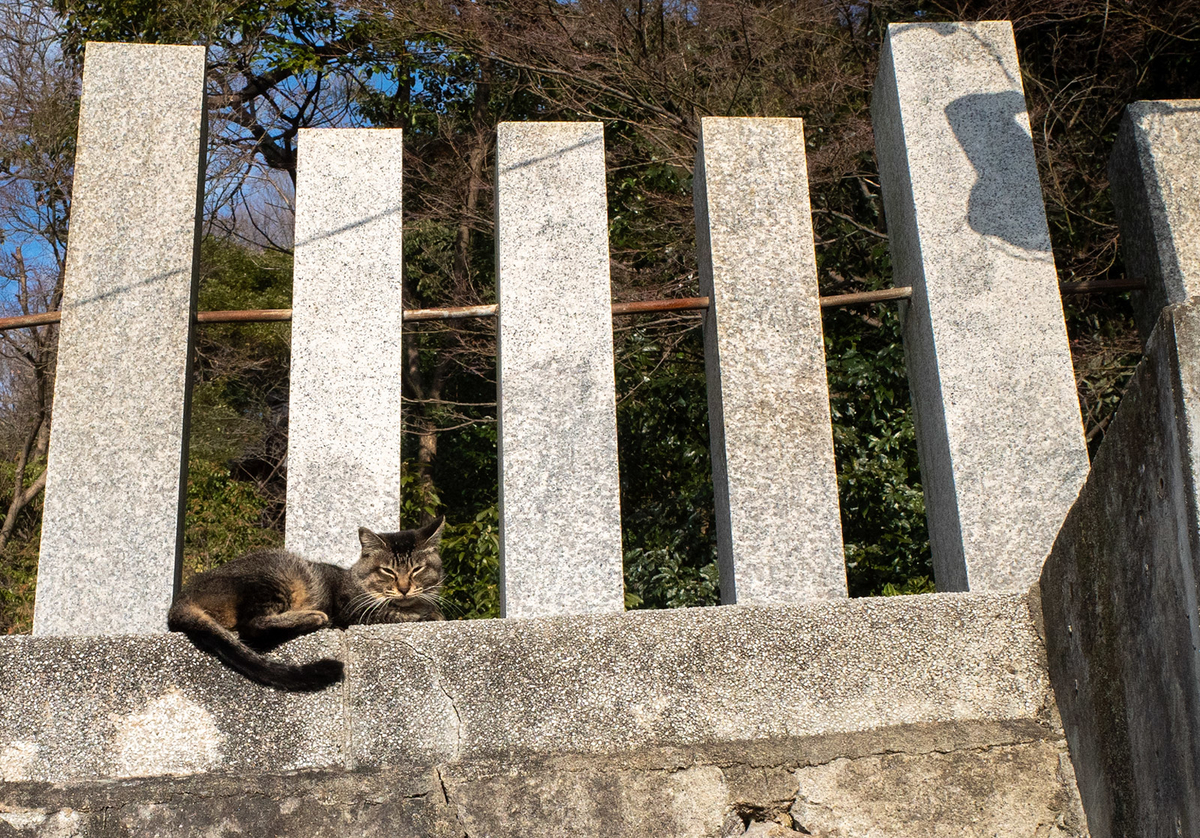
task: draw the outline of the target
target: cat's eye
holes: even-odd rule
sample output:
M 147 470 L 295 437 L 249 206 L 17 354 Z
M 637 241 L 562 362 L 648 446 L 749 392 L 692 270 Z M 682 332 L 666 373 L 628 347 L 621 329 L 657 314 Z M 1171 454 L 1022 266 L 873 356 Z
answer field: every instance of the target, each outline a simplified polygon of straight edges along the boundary
M 379 572 L 384 575 L 395 579 L 397 575 L 395 570 L 390 567 L 382 566 L 378 568 Z

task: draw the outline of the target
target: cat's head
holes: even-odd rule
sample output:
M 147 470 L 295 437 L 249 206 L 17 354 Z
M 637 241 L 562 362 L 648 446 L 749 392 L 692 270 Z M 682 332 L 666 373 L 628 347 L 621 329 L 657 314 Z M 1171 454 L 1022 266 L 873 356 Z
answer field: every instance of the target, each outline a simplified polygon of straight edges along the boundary
M 443 515 L 421 528 L 389 533 L 377 533 L 365 528 L 358 529 L 362 553 L 353 570 L 367 591 L 379 598 L 379 611 L 386 608 L 415 611 L 436 607 L 439 593 L 444 577 L 439 549 L 444 523 Z M 389 621 L 384 614 L 378 612 L 379 621 Z M 375 619 L 363 619 L 369 623 Z

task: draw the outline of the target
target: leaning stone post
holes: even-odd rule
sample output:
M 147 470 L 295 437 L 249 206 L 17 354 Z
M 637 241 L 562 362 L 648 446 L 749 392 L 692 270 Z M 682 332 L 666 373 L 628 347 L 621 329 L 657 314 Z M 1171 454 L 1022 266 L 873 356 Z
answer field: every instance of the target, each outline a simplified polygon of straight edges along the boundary
M 1088 461 L 1060 298 L 1011 27 L 1007 22 L 890 25 L 871 107 L 896 284 L 913 287 L 903 331 L 937 585 L 940 590 L 1023 591 L 1037 579 L 1043 560 L 1088 471 Z
M 701 291 L 712 299 L 705 321 L 705 343 L 721 601 L 748 604 L 791 603 L 820 598 L 846 597 L 847 593 L 802 122 L 798 119 L 742 119 L 704 118 L 693 184 Z
M 389 532 L 399 528 L 401 443 L 402 218 L 401 211 L 402 132 L 397 129 L 303 129 L 298 144 L 289 427 L 286 546 L 308 558 L 348 566 L 360 556 L 359 526 Z
M 504 616 L 535 616 L 624 610 L 603 132 L 599 123 L 502 123 L 498 130 L 497 173 L 497 271 L 499 372 L 498 391 L 501 539 L 501 609 Z
M 201 47 L 90 43 L 86 47 L 69 249 L 67 260 L 33 631 L 42 635 L 114 635 L 166 631 L 166 614 L 179 579 L 186 477 L 190 357 L 205 153 L 204 96 L 205 49 Z
M 1200 294 L 1200 100 L 1135 102 L 1127 107 L 1109 164 L 1112 197 L 1121 233 L 1121 248 L 1128 276 L 1147 282 L 1146 290 L 1132 293 L 1134 312 L 1143 340 L 1148 338 L 1164 306 L 1185 302 Z

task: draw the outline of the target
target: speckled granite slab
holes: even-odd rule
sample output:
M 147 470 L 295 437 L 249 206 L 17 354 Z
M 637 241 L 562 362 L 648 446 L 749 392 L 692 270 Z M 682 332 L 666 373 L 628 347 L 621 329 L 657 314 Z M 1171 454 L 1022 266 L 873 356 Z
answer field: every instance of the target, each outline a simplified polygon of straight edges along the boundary
M 499 380 L 498 393 L 501 531 L 501 598 L 503 614 L 516 617 L 620 611 L 624 609 L 603 132 L 600 123 L 503 123 L 498 128 L 497 271 L 499 314 Z
M 204 157 L 203 111 L 205 51 L 202 47 L 95 43 L 87 44 L 66 273 L 35 610 L 34 631 L 43 635 L 106 635 L 165 631 L 167 610 L 174 593 L 181 555 L 190 356 Z
M 358 527 L 390 532 L 399 528 L 400 486 L 402 331 L 402 132 L 398 129 L 306 129 L 299 133 L 289 419 L 286 545 L 307 558 L 349 566 L 359 557 Z
M 1042 563 L 1088 472 L 1088 459 L 1061 302 L 1011 25 L 1007 22 L 891 24 L 871 106 L 896 285 L 912 286 L 903 333 L 938 590 L 1023 591 L 1038 577 Z
M 802 120 L 705 118 L 693 186 L 701 293 L 712 298 L 704 329 L 721 597 L 723 602 L 749 604 L 800 602 L 816 598 L 845 597 L 847 592 L 803 131 Z

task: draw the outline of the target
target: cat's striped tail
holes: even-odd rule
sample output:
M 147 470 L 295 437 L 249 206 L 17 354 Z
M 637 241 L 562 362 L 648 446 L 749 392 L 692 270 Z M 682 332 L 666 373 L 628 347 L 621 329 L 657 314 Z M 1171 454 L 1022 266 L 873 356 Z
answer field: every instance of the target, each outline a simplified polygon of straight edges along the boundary
M 265 656 L 248 647 L 235 633 L 221 625 L 207 612 L 194 602 L 179 600 L 173 604 L 168 615 L 168 628 L 185 633 L 199 648 L 216 656 L 231 668 L 255 682 L 274 688 L 291 691 L 318 691 L 341 681 L 344 674 L 344 664 L 336 659 L 326 658 L 303 664 L 289 664 Z

